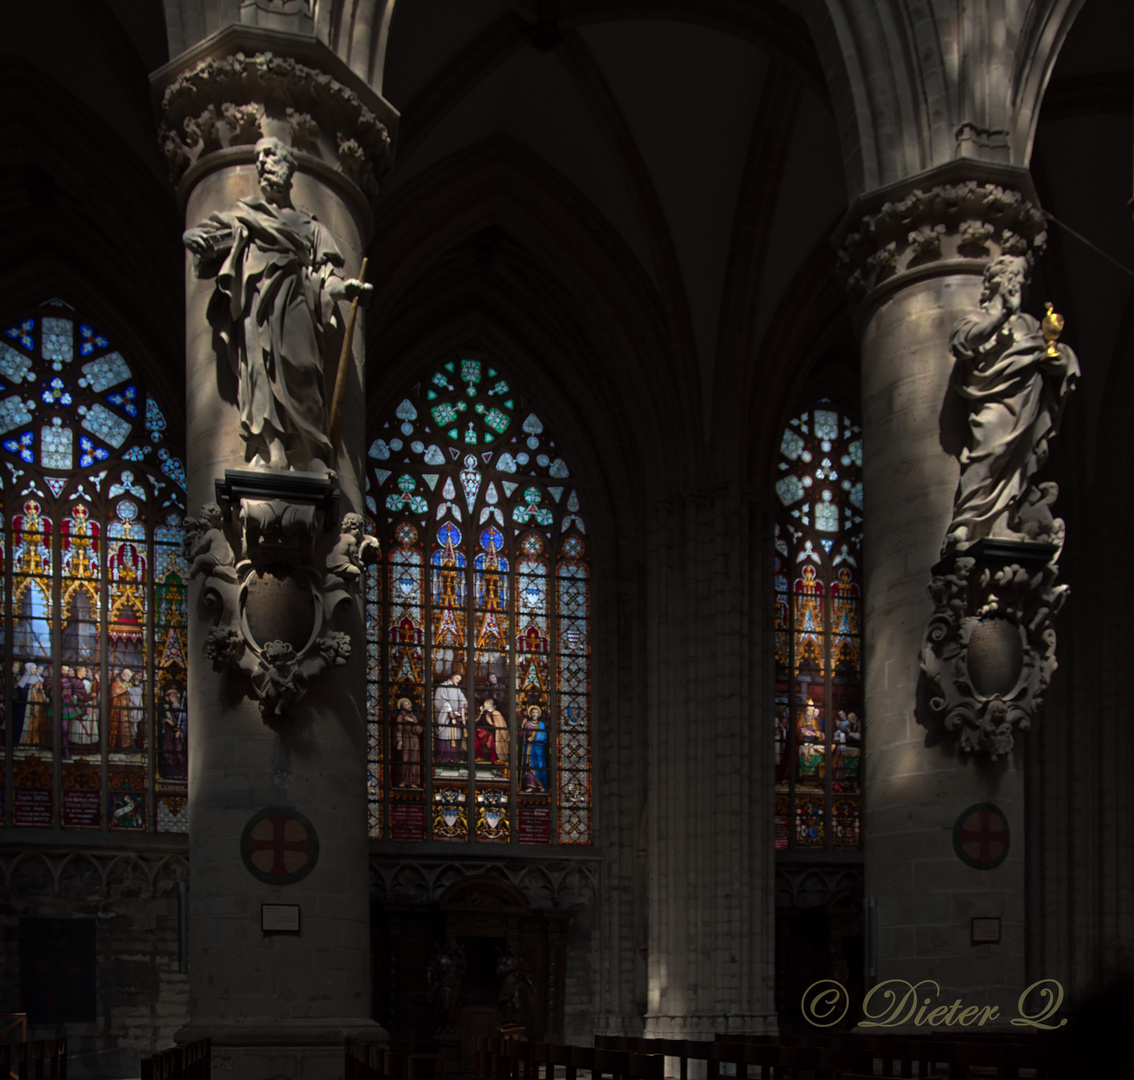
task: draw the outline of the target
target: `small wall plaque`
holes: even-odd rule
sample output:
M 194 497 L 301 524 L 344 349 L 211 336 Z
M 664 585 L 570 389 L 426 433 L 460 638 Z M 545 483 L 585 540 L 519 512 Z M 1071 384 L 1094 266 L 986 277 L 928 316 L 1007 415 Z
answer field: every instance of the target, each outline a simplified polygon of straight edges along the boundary
M 300 905 L 272 904 L 261 904 L 261 928 L 264 933 L 300 933 Z
M 999 944 L 1001 937 L 1001 919 L 997 917 L 973 917 L 971 921 L 971 941 L 973 945 L 988 944 Z

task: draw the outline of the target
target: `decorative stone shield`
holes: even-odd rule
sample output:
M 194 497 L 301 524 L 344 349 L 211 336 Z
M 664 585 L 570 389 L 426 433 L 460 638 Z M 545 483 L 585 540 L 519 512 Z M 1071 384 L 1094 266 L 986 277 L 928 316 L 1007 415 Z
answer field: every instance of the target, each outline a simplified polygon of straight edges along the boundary
M 245 579 L 241 593 L 241 611 L 248 637 L 261 648 L 271 641 L 284 641 L 291 644 L 297 653 L 302 653 L 311 643 L 319 625 L 319 613 L 323 602 L 305 575 L 286 566 L 276 564 L 253 572 Z
M 353 512 L 343 515 L 337 539 L 320 563 L 315 562 L 312 548 L 317 534 L 317 511 L 334 506 L 337 495 L 330 478 L 286 472 L 229 470 L 217 483 L 218 503 L 206 505 L 200 518 L 185 519 L 191 542 L 192 576 L 205 575 L 200 599 L 218 611 L 218 622 L 210 629 L 202 650 L 216 671 L 239 671 L 248 679 L 266 724 L 294 715 L 312 681 L 326 669 L 348 664 L 351 653 L 350 634 L 332 627 L 337 612 L 356 596 L 363 563 L 377 558 L 378 542 L 365 534 L 363 517 Z M 242 560 L 236 564 L 229 531 L 237 498 L 243 530 Z
M 1023 671 L 1024 659 L 1024 644 L 1019 626 L 1011 619 L 986 617 L 977 621 L 969 636 L 967 658 L 968 673 L 974 690 L 984 697 L 1000 696 L 1008 698 L 1016 687 Z
M 1053 620 L 1067 595 L 1067 586 L 1056 586 L 1055 545 L 982 540 L 960 553 L 951 554 L 935 566 L 929 590 L 936 608 L 927 626 L 920 659 L 929 690 L 928 711 L 942 720 L 946 732 L 956 734 L 961 751 L 980 754 L 995 760 L 1013 752 L 1016 732 L 1027 730 L 1040 707 L 1056 663 Z

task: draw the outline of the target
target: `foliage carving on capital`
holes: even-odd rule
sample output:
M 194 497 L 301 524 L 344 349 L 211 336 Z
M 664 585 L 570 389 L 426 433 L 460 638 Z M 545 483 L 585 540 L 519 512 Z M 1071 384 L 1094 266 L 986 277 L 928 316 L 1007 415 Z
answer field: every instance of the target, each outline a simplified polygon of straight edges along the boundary
M 378 195 L 378 184 L 392 166 L 392 149 L 389 129 L 355 92 L 325 72 L 289 57 L 266 52 L 249 55 L 239 52 L 227 57 L 204 60 L 177 76 L 165 89 L 162 100 L 163 122 L 158 135 L 175 184 L 203 155 L 228 147 L 254 144 L 265 133 L 288 138 L 293 149 L 313 156 L 347 174 L 370 200 Z
M 880 285 L 902 273 L 940 260 L 981 260 L 1006 254 L 1026 257 L 1031 262 L 1041 254 L 1047 241 L 1043 213 L 1020 192 L 991 183 L 967 181 L 914 190 L 900 200 L 884 203 L 878 211 L 865 215 L 847 236 L 838 254 L 838 264 L 852 302 L 858 303 Z
M 286 115 L 293 149 L 303 152 L 314 152 L 318 145 L 319 125 L 309 114 L 301 112 L 289 106 L 286 110 Z
M 227 102 L 220 108 L 228 129 L 230 145 L 253 145 L 262 137 L 261 122 L 263 108 L 256 104 L 247 104 L 240 106 Z

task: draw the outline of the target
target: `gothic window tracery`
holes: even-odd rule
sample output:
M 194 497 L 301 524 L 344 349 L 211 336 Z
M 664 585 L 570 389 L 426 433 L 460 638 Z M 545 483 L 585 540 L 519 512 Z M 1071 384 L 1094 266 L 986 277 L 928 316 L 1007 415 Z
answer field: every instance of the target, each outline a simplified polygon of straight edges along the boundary
M 0 533 L 4 550 L 11 553 L 0 591 L 0 645 L 3 649 L 2 684 L 3 823 L 9 826 L 144 832 L 186 832 L 187 730 L 185 707 L 185 567 L 181 544 L 184 509 L 184 464 L 168 440 L 166 416 L 126 357 L 101 330 L 58 299 L 0 324 Z
M 861 610 L 862 441 L 860 428 L 846 413 L 825 401 L 791 419 L 782 436 L 775 489 L 779 504 L 775 537 L 775 754 L 776 758 L 775 843 L 777 851 L 860 851 L 861 793 L 864 719 L 862 691 Z
M 368 451 L 367 503 L 373 533 L 381 538 L 382 558 L 367 580 L 370 835 L 376 838 L 522 844 L 587 844 L 591 843 L 590 676 L 590 573 L 585 521 L 571 471 L 536 409 L 503 373 L 483 359 L 462 358 L 444 362 L 406 396 L 377 431 Z

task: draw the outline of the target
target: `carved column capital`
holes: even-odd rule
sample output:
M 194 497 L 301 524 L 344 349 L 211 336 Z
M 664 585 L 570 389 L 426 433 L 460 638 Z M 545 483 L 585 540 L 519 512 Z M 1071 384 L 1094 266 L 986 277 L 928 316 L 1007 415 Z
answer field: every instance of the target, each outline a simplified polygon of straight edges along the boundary
M 988 261 L 1002 255 L 1022 256 L 1033 262 L 1042 252 L 1046 242 L 1045 222 L 1027 170 L 998 167 L 963 159 L 860 198 L 852 208 L 837 233 L 838 264 L 852 302 L 862 313 L 870 310 L 889 293 L 919 279 L 954 273 L 981 274 Z
M 232 25 L 173 60 L 150 77 L 161 115 L 159 138 L 183 203 L 199 176 L 223 165 L 253 162 L 256 141 L 268 135 L 279 139 L 291 147 L 301 168 L 347 188 L 371 206 L 378 195 L 379 183 L 392 166 L 398 112 L 356 76 L 332 51 L 311 36 Z

